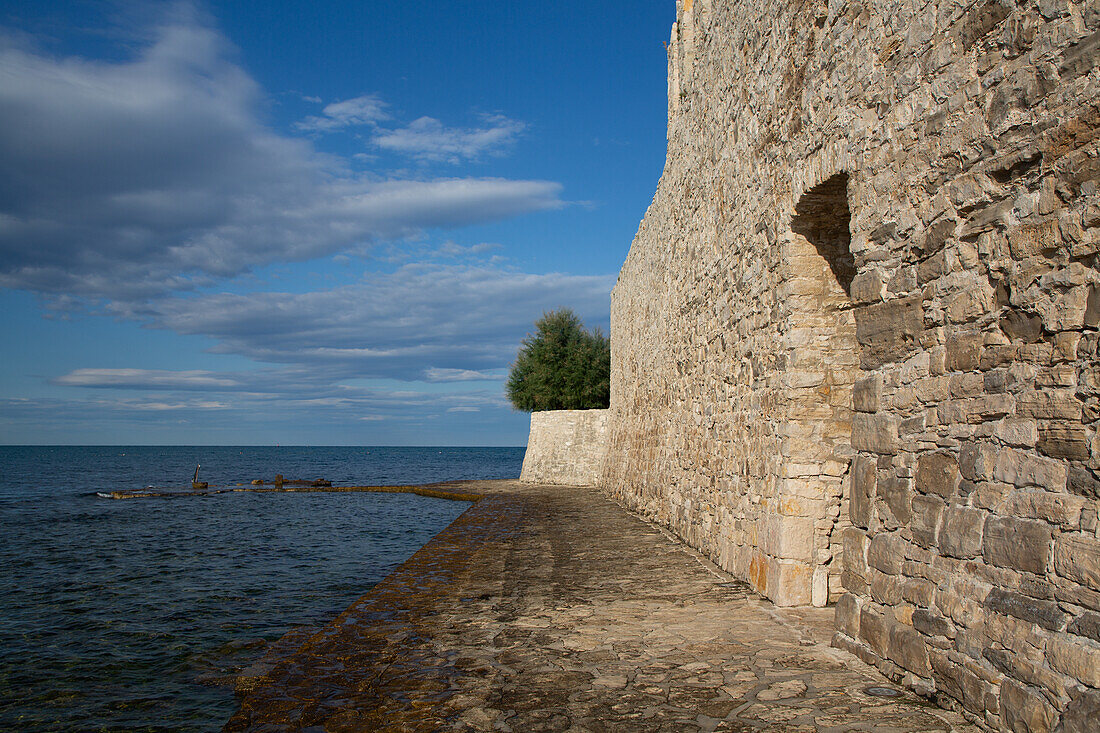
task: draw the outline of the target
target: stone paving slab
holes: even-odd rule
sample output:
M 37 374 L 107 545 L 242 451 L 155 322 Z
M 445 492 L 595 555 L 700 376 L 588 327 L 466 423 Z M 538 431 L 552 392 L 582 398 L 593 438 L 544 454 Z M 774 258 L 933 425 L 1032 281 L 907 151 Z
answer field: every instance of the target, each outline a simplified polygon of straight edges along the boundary
M 512 481 L 456 483 L 453 489 L 485 496 L 407 562 L 258 681 L 225 731 L 424 731 L 976 731 L 960 715 L 931 706 L 908 691 L 891 700 L 866 693 L 868 686 L 895 687 L 873 669 L 830 645 L 832 612 L 828 609 L 778 609 L 653 526 L 633 516 L 592 489 L 525 485 Z

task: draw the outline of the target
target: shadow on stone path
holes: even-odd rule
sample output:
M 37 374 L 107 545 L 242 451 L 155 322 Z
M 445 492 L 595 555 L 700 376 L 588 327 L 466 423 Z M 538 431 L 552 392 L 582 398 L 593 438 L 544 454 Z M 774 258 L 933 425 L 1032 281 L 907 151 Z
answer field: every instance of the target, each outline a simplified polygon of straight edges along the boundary
M 496 481 L 455 484 L 455 488 L 485 496 L 406 563 L 258 681 L 224 730 L 425 731 L 501 730 L 512 731 L 976 731 L 958 714 L 932 707 L 910 693 L 886 700 L 865 693 L 869 685 L 893 686 L 872 668 L 828 645 L 832 632 L 832 609 L 779 609 L 593 490 Z

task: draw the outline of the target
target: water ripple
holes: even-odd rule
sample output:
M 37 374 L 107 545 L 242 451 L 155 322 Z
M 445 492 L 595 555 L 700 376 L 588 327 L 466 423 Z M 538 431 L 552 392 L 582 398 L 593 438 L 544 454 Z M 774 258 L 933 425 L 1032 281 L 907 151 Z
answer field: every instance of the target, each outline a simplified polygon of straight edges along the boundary
M 523 449 L 264 448 L 138 447 L 0 447 L 0 560 L 10 589 L 0 602 L 0 730 L 204 731 L 218 728 L 236 707 L 230 684 L 237 672 L 260 658 L 269 644 L 291 629 L 321 625 L 377 582 L 466 508 L 466 504 L 403 494 L 343 493 L 319 494 L 231 493 L 202 498 L 113 501 L 97 497 L 94 492 L 179 484 L 202 462 L 202 478 L 213 483 L 235 483 L 282 473 L 289 478 L 325 478 L 337 483 L 418 483 L 460 478 L 498 478 L 518 476 Z

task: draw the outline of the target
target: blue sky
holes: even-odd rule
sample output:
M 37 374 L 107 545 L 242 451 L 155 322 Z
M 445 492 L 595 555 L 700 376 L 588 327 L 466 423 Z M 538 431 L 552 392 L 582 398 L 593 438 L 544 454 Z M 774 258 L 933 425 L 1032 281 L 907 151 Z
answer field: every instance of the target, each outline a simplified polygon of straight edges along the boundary
M 502 383 L 520 341 L 545 310 L 569 305 L 591 326 L 608 327 L 609 291 L 660 175 L 665 149 L 665 52 L 662 46 L 675 15 L 673 0 L 582 2 L 235 2 L 0 2 L 0 338 L 0 443 L 191 444 L 523 445 L 529 418 L 507 406 Z

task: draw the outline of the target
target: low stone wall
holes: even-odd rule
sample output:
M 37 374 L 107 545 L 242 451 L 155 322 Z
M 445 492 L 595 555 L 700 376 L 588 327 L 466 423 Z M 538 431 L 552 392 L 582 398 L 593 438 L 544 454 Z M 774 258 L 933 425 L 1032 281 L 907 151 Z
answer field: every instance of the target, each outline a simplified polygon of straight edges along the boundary
M 531 416 L 531 427 L 520 479 L 525 482 L 584 486 L 593 486 L 597 484 L 607 449 L 607 410 L 562 410 L 534 412 Z

